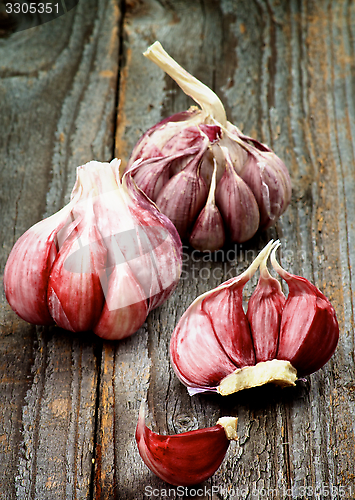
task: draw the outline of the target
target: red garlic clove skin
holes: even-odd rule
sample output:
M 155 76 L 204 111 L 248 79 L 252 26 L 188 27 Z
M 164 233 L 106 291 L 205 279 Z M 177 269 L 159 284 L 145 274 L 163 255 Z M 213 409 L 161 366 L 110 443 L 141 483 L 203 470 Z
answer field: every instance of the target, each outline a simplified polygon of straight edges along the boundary
M 138 184 L 157 204 L 176 226 L 182 238 L 199 251 L 214 251 L 222 247 L 226 241 L 241 243 L 250 240 L 259 229 L 264 230 L 274 224 L 286 209 L 291 200 L 291 180 L 286 167 L 270 148 L 253 139 L 242 134 L 240 130 L 227 120 L 223 104 L 214 92 L 183 69 L 164 50 L 156 41 L 144 54 L 174 79 L 184 92 L 191 97 L 201 108 L 193 107 L 189 110 L 172 116 L 155 125 L 143 135 L 134 148 L 126 168 L 133 171 L 133 175 Z M 188 168 L 193 158 L 186 152 L 195 147 L 200 149 L 202 142 L 206 147 L 193 155 L 199 158 L 200 165 L 194 174 L 194 188 L 184 178 L 183 171 L 189 176 Z M 214 189 L 215 203 L 209 203 L 207 196 L 197 195 L 203 189 L 198 180 L 204 181 L 209 190 L 215 166 L 217 167 L 216 184 Z M 167 166 L 162 174 L 160 169 L 163 156 Z
M 288 273 L 277 262 L 275 254 L 276 248 L 272 251 L 271 260 L 273 267 L 288 284 L 289 292 L 282 314 L 277 359 L 289 360 L 296 369 L 300 377 L 308 375 L 318 370 L 330 359 L 336 348 L 339 337 L 339 327 L 334 308 L 324 294 L 305 278 Z
M 201 483 L 213 475 L 221 464 L 229 447 L 230 440 L 237 440 L 236 428 L 237 424 L 237 418 L 231 417 L 222 417 L 214 427 L 191 431 L 171 436 L 160 435 L 153 432 L 146 426 L 143 408 L 141 405 L 135 436 L 140 455 L 144 462 L 151 471 L 164 481 L 170 484 L 178 486 L 191 486 Z
M 128 172 L 121 180 L 119 173 L 119 160 L 114 160 L 110 163 L 91 162 L 77 169 L 77 178 L 70 203 L 59 212 L 32 227 L 18 240 L 10 254 L 5 268 L 4 285 L 7 300 L 16 313 L 25 320 L 35 324 L 48 325 L 56 322 L 58 326 L 75 332 L 92 330 L 103 338 L 121 339 L 130 335 L 142 326 L 149 312 L 169 298 L 178 283 L 182 267 L 181 240 L 173 224 L 137 187 Z

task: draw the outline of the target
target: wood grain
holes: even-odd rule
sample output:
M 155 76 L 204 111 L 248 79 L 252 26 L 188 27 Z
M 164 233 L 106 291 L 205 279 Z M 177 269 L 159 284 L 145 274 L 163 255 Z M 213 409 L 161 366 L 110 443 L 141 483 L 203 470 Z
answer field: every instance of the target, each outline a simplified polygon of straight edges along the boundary
M 154 476 L 141 461 L 133 438 L 141 400 L 147 402 L 147 424 L 158 433 L 171 434 L 213 425 L 221 415 L 238 415 L 239 440 L 232 444 L 220 469 L 206 484 L 205 499 L 316 498 L 315 492 L 331 486 L 350 500 L 354 497 L 355 419 L 354 375 L 355 239 L 355 114 L 354 101 L 355 4 L 349 0 L 292 0 L 283 3 L 277 0 L 203 0 L 199 2 L 159 0 L 88 0 L 57 20 L 0 40 L 0 124 L 1 176 L 0 273 L 16 239 L 37 220 L 58 210 L 68 198 L 75 178 L 75 167 L 92 159 L 107 161 L 116 155 L 125 164 L 138 136 L 161 119 L 193 104 L 164 72 L 141 55 L 151 43 L 158 39 L 167 51 L 191 73 L 215 90 L 225 105 L 229 120 L 257 139 L 270 145 L 288 166 L 294 187 L 291 205 L 276 226 L 246 244 L 226 247 L 221 253 L 202 255 L 184 246 L 183 276 L 172 298 L 149 315 L 141 330 L 122 342 L 103 342 L 92 334 L 71 334 L 57 328 L 34 327 L 18 319 L 1 296 L 0 499 L 147 499 L 147 487 L 156 488 L 164 499 L 164 488 L 172 498 L 196 498 L 190 490 L 183 494 Z M 341 335 L 336 353 L 326 366 L 292 388 L 261 387 L 228 397 L 197 395 L 190 397 L 173 372 L 169 358 L 169 338 L 179 318 L 195 297 L 244 270 L 270 238 L 281 238 L 280 261 L 287 271 L 307 277 L 329 297 L 337 312 Z M 256 276 L 245 288 L 246 302 L 256 283 Z

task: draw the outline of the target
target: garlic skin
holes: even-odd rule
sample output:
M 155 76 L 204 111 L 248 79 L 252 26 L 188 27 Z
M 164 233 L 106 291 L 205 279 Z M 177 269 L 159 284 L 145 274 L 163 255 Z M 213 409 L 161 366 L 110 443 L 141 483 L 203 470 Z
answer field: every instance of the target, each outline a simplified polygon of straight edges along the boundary
M 145 424 L 144 408 L 141 404 L 135 437 L 140 455 L 144 462 L 151 471 L 167 483 L 178 486 L 192 486 L 200 483 L 212 476 L 222 463 L 231 440 L 237 440 L 237 417 L 221 417 L 215 426 L 170 436 L 159 435 L 151 431 Z
M 304 278 L 287 273 L 276 261 L 275 253 L 280 243 L 271 240 L 242 274 L 199 296 L 188 308 L 179 321 L 172 335 L 170 345 L 170 356 L 174 371 L 183 384 L 187 386 L 190 395 L 200 392 L 216 392 L 222 395 L 227 395 L 244 389 L 271 383 L 284 387 L 295 385 L 297 378 L 306 376 L 318 370 L 330 359 L 336 348 L 339 336 L 339 328 L 334 308 L 326 297 L 317 288 Z M 255 273 L 260 267 L 260 276 L 258 284 L 249 300 L 247 312 L 245 315 L 242 305 L 242 294 L 244 286 Z M 283 294 L 280 283 L 268 273 L 266 265 L 271 251 L 271 264 L 277 273 L 288 282 L 289 292 L 287 298 Z
M 55 324 L 67 330 L 78 332 L 92 330 L 100 337 L 108 339 L 119 339 L 129 336 L 142 326 L 149 312 L 163 303 L 173 292 L 179 280 L 182 267 L 181 240 L 174 226 L 136 185 L 128 172 L 121 178 L 119 172 L 120 161 L 116 159 L 107 164 L 93 161 L 77 168 L 77 177 L 69 203 L 57 213 L 37 223 L 22 235 L 13 247 L 6 264 L 4 275 L 4 287 L 7 300 L 15 312 L 24 320 L 34 324 L 45 325 Z
M 182 239 L 188 240 L 193 247 L 201 251 L 216 250 L 222 247 L 226 241 L 242 243 L 252 238 L 258 230 L 264 230 L 273 225 L 288 207 L 291 199 L 291 180 L 286 166 L 269 147 L 252 138 L 245 135 L 227 119 L 223 104 L 214 92 L 186 71 L 166 53 L 159 42 L 155 42 L 144 54 L 174 79 L 184 92 L 192 98 L 200 107 L 193 106 L 189 110 L 177 113 L 150 128 L 138 141 L 133 150 L 126 169 L 131 171 L 138 186 L 148 195 L 176 226 Z M 185 172 L 191 183 L 183 182 Z M 191 179 L 191 164 L 193 164 L 193 183 Z

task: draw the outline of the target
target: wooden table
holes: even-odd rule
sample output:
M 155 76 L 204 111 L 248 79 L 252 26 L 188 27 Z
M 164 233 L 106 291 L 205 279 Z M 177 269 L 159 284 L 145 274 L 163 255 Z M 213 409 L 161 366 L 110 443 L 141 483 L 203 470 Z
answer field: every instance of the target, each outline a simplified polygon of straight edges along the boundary
M 52 22 L 0 39 L 0 168 L 1 240 L 0 273 L 17 238 L 35 222 L 57 211 L 67 202 L 75 179 L 76 167 L 92 159 L 108 161 L 117 156 L 125 163 L 139 135 L 163 117 L 188 108 L 192 103 L 160 69 L 141 55 L 157 39 L 182 66 L 215 90 L 225 104 L 229 119 L 246 133 L 270 145 L 287 164 L 294 184 L 291 205 L 276 226 L 243 245 L 226 247 L 221 258 L 204 257 L 185 246 L 183 276 L 172 298 L 148 316 L 146 323 L 136 334 L 122 342 L 103 341 L 91 333 L 73 334 L 58 328 L 35 327 L 17 318 L 1 294 L 0 498 L 20 500 L 189 498 L 222 499 L 302 499 L 355 498 L 355 384 L 354 380 L 355 200 L 355 3 L 350 0 L 200 0 L 80 0 L 78 6 Z M 255 254 L 271 238 L 282 239 L 281 261 L 285 268 L 314 282 L 333 302 L 340 325 L 340 339 L 336 353 L 326 366 L 293 388 L 261 387 L 228 397 L 205 395 L 190 397 L 171 369 L 168 347 L 171 332 L 185 309 L 195 297 L 245 269 Z M 225 460 L 213 478 L 202 485 L 203 491 L 178 491 L 155 477 L 139 458 L 134 435 L 140 401 L 148 401 L 147 422 L 152 429 L 165 435 L 213 425 L 222 414 L 238 415 L 239 441 L 231 445 Z M 254 278 L 245 289 L 246 299 L 257 282 Z

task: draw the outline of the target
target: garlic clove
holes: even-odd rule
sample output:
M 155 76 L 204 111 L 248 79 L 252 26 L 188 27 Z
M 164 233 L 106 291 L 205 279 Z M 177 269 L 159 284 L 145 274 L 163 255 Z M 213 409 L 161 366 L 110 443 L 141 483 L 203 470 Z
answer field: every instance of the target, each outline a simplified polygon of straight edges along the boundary
M 275 253 L 277 248 L 276 246 L 271 253 L 271 262 L 276 272 L 288 283 L 289 293 L 282 314 L 277 359 L 288 360 L 297 370 L 298 376 L 305 376 L 318 370 L 328 361 L 334 352 L 338 342 L 339 334 L 339 328 L 334 308 L 324 294 L 305 278 L 291 274 L 284 270 L 277 261 Z
M 94 333 L 103 338 L 111 340 L 115 340 L 122 339 L 136 332 L 143 325 L 148 313 L 148 305 L 144 291 L 136 279 L 129 266 L 125 261 L 118 265 L 114 266 L 108 281 L 108 288 L 105 292 L 105 303 L 101 314 L 99 320 L 93 329 Z
M 258 205 L 253 193 L 249 187 L 235 171 L 228 152 L 225 148 L 226 170 L 216 189 L 216 203 L 221 213 L 231 241 L 242 243 L 252 238 L 258 229 L 259 225 L 259 210 Z
M 237 439 L 237 417 L 221 417 L 215 426 L 174 435 L 170 436 L 160 435 L 151 431 L 146 425 L 143 405 L 141 405 L 135 436 L 140 456 L 149 469 L 160 478 L 170 484 L 178 486 L 191 486 L 201 483 L 213 475 L 221 464 L 229 447 L 230 441 Z
M 284 212 L 290 203 L 291 197 L 291 180 L 287 168 L 280 158 L 268 147 L 255 140 L 241 135 L 245 145 L 249 141 L 253 141 L 253 146 L 248 145 L 248 158 L 240 171 L 240 175 L 253 192 L 257 201 L 260 211 L 260 229 L 264 230 L 273 225 L 276 221 Z
M 64 242 L 52 267 L 48 283 L 48 305 L 51 316 L 59 326 L 68 330 L 77 332 L 90 330 L 92 326 L 96 324 L 100 316 L 105 299 L 102 287 L 101 280 L 105 273 L 107 250 L 103 244 L 95 223 L 91 197 L 85 205 L 85 211 L 81 214 L 80 221 L 69 237 Z
M 192 247 L 201 251 L 213 251 L 217 250 L 223 246 L 225 242 L 225 233 L 223 220 L 220 212 L 215 203 L 216 175 L 217 175 L 217 164 L 216 161 L 211 182 L 208 198 L 206 204 L 200 213 L 193 227 L 189 241 Z
M 199 174 L 199 164 L 202 154 L 200 153 L 180 172 L 170 179 L 169 181 L 160 192 L 157 198 L 156 203 L 160 210 L 172 221 L 179 233 L 182 239 L 186 238 L 193 222 L 205 204 L 208 194 L 207 188 L 203 179 Z
M 272 277 L 267 268 L 266 262 L 269 256 L 269 252 L 265 256 L 259 267 L 260 273 L 258 284 L 248 302 L 247 317 L 250 326 L 256 358 L 256 362 L 261 362 L 271 360 L 275 358 L 277 353 L 279 332 L 281 320 L 282 310 L 286 300 L 281 288 L 279 281 Z M 269 247 L 270 252 L 272 247 Z
M 16 242 L 7 260 L 4 272 L 4 286 L 6 298 L 12 308 L 21 318 L 30 323 L 45 325 L 52 325 L 54 322 L 49 312 L 47 302 L 47 285 L 52 265 L 57 255 L 57 249 L 55 244 L 57 234 L 61 228 L 65 226 L 70 218 L 73 201 L 55 214 L 39 222 L 26 231 Z
M 236 369 L 235 365 L 225 352 L 224 347 L 216 337 L 214 327 L 210 317 L 202 309 L 202 303 L 204 296 L 200 296 L 185 312 L 175 329 L 170 342 L 170 352 L 173 369 L 178 377 L 189 389 L 193 388 L 192 393 L 197 389 L 203 389 L 207 391 L 214 391 L 221 380 Z
M 150 158 L 144 161 L 138 160 L 136 164 L 133 164 L 133 168 L 138 166 L 140 167 L 136 172 L 134 179 L 138 187 L 153 201 L 155 201 L 159 192 L 169 179 L 169 169 L 170 159 L 165 157 L 155 158 Z

